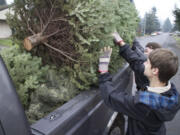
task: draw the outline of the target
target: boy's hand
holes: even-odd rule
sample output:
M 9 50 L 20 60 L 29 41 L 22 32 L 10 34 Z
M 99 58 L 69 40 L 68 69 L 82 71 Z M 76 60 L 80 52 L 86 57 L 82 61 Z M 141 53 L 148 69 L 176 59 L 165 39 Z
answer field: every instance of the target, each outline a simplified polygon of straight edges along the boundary
M 118 45 L 122 46 L 125 45 L 124 41 L 123 40 L 117 32 L 113 32 L 115 33 L 112 33 L 112 35 L 114 39 L 115 44 Z
M 108 72 L 108 66 L 109 64 L 112 51 L 112 47 L 111 49 L 108 45 L 108 47 L 105 47 L 102 49 L 101 50 L 100 54 L 101 52 L 99 59 L 99 72 L 103 74 L 104 73 Z

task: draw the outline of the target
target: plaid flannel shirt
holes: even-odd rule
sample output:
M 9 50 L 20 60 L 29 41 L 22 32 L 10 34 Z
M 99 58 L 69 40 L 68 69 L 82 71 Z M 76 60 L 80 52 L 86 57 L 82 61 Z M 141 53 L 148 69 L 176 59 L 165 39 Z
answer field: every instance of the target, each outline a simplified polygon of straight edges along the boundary
M 170 97 L 163 96 L 163 95 L 152 92 L 146 91 L 139 91 L 139 97 L 140 95 L 139 99 L 140 103 L 141 103 L 145 104 L 149 106 L 153 109 L 159 109 L 166 108 L 170 109 L 170 108 L 178 103 L 178 95 L 177 91 L 173 90 L 173 92 L 175 94 Z

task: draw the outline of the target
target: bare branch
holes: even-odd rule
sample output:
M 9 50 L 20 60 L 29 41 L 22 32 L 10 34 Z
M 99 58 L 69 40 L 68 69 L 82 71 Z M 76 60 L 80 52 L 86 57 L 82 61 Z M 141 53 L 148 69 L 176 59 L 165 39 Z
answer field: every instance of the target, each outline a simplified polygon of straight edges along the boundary
M 53 21 L 62 21 L 67 22 L 68 20 L 64 18 L 59 17 L 59 18 L 52 20 Z
M 34 35 L 36 34 L 31 28 L 29 24 L 28 19 L 26 21 L 27 26 L 29 31 Z
M 40 26 L 42 31 L 44 25 L 43 21 L 41 17 L 38 9 L 36 9 L 36 13 L 40 21 Z
M 50 34 L 45 36 L 47 38 L 48 38 L 60 32 L 63 33 L 61 32 L 66 31 L 65 27 L 64 29 L 61 29 L 54 32 Z
M 43 34 L 46 29 L 48 26 L 52 17 L 53 16 L 50 16 L 47 23 L 46 24 L 43 29 L 41 33 Z
M 51 21 L 54 14 L 54 6 L 56 2 L 56 0 L 55 0 L 53 4 L 52 5 L 51 9 L 50 10 L 50 15 L 48 21 L 44 27 L 41 33 L 43 34 L 46 29 Z
M 56 34 L 62 30 L 58 30 L 56 31 L 55 32 L 45 36 L 47 38 L 48 38 Z
M 53 6 L 53 4 L 51 0 L 48 0 L 51 5 L 52 8 Z
M 43 44 L 52 49 L 60 53 L 64 56 L 68 58 L 70 60 L 78 63 L 79 62 L 74 59 L 65 54 L 63 54 L 65 53 L 60 50 L 53 47 L 47 43 L 45 42 L 43 42 Z

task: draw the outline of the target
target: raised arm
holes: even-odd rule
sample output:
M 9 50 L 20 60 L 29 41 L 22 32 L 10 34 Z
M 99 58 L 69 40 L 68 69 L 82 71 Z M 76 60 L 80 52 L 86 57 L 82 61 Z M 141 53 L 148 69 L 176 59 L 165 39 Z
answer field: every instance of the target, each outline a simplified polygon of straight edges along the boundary
M 113 35 L 115 44 L 119 46 L 120 48 L 120 54 L 130 65 L 133 71 L 140 73 L 140 74 L 144 72 L 144 64 L 143 66 L 144 60 L 143 61 L 141 57 L 139 57 L 138 53 L 131 49 L 129 45 L 124 42 L 117 32 L 113 33 Z

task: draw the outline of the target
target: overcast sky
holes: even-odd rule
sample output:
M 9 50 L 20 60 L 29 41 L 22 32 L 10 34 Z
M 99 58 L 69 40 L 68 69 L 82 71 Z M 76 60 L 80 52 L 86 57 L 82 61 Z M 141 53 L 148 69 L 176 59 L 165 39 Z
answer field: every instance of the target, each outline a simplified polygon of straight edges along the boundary
M 7 0 L 5 1 L 9 4 L 13 2 L 15 0 Z
M 156 7 L 157 11 L 157 15 L 160 20 L 163 21 L 167 18 L 169 17 L 172 23 L 174 22 L 174 17 L 172 11 L 174 10 L 175 4 L 176 4 L 179 9 L 180 7 L 180 0 L 134 0 L 135 6 L 136 4 L 136 9 L 138 10 L 139 14 L 140 17 L 144 17 L 145 12 L 149 12 L 152 8 L 153 6 Z

